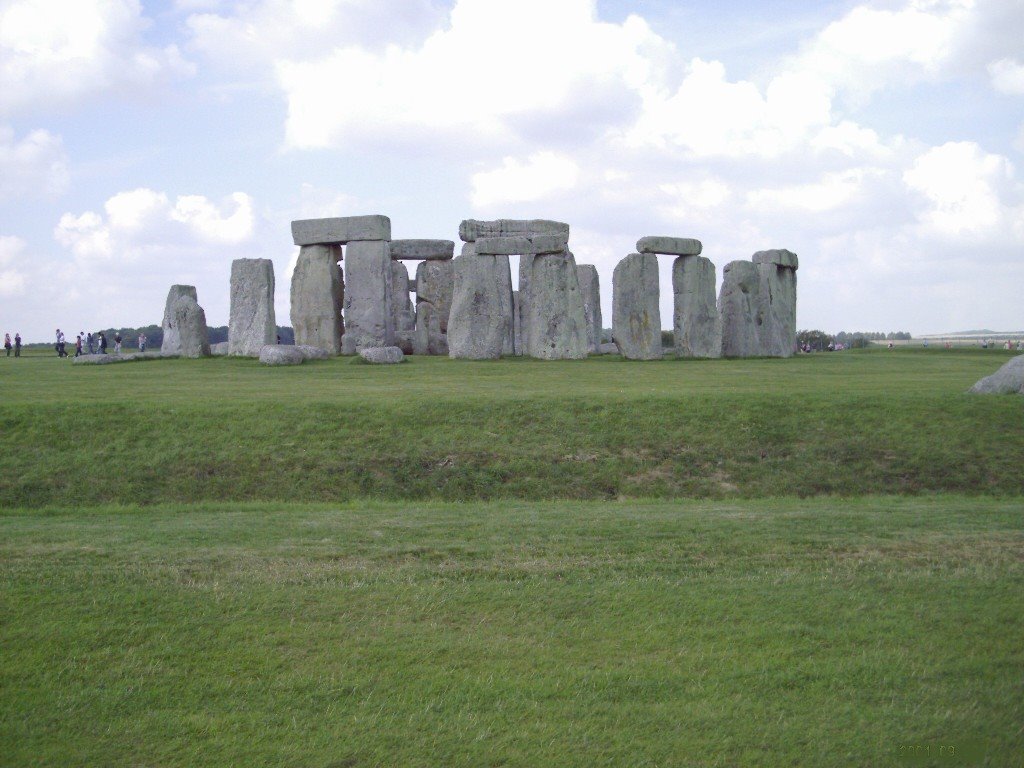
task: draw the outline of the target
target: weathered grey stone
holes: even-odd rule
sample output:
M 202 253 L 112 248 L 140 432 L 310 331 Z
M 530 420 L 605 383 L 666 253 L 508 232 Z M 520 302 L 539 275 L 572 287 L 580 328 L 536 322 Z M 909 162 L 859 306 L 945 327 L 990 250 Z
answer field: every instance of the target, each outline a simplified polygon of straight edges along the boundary
M 320 347 L 334 356 L 341 352 L 341 340 L 344 333 L 344 323 L 341 315 L 344 301 L 344 280 L 339 262 L 342 257 L 341 247 L 336 245 L 310 245 L 301 247 L 291 281 L 291 320 L 294 330 L 296 344 Z
M 76 365 L 102 365 L 123 362 L 123 356 L 119 356 L 107 354 L 84 354 L 79 356 L 72 358 L 72 363 Z
M 335 353 L 331 353 L 319 346 L 307 345 L 300 345 L 296 344 L 294 348 L 300 352 L 305 360 L 323 360 L 328 359 Z
M 306 358 L 302 351 L 291 345 L 287 345 L 267 344 L 262 347 L 259 354 L 259 362 L 263 364 L 272 366 L 287 365 L 298 365 L 304 362 Z
M 601 343 L 599 346 L 598 353 L 603 355 L 604 354 L 619 354 L 619 349 L 616 343 Z
M 759 338 L 762 355 L 773 357 L 790 357 L 796 353 L 796 269 L 780 265 L 776 262 L 767 260 L 756 263 L 760 277 L 759 297 L 761 304 L 758 316 L 760 320 Z
M 346 283 L 344 309 L 346 330 L 342 342 L 342 353 L 348 355 L 357 353 L 360 348 L 392 346 L 396 339 L 392 299 L 392 264 L 388 242 L 376 241 L 354 241 L 347 244 L 344 255 Z
M 404 362 L 404 355 L 401 349 L 396 346 L 387 346 L 385 347 L 370 347 L 361 349 L 359 353 L 360 357 L 368 363 L 379 364 L 394 364 Z
M 636 245 L 638 253 L 682 256 L 699 255 L 702 251 L 702 243 L 697 239 L 662 236 L 647 236 L 639 239 Z
M 752 257 L 752 261 L 759 264 L 764 263 L 770 263 L 775 265 L 792 269 L 798 269 L 799 265 L 798 258 L 796 254 L 784 249 L 769 250 L 756 252 Z
M 530 281 L 530 301 L 528 323 L 529 336 L 525 345 L 527 354 L 534 358 L 550 360 L 561 359 L 584 359 L 588 352 L 587 327 L 582 296 L 579 285 L 575 259 L 568 250 L 561 253 L 537 255 L 532 261 Z
M 407 331 L 411 332 L 415 326 L 415 311 L 411 300 L 409 287 L 410 283 L 409 275 L 405 264 L 399 261 L 392 260 L 391 266 L 392 274 L 392 310 L 396 335 Z
M 178 333 L 178 354 L 185 358 L 198 358 L 211 356 L 205 312 L 192 295 L 185 294 L 178 297 L 172 309 L 172 323 Z
M 515 354 L 514 327 L 513 317 L 514 309 L 513 286 L 511 276 L 510 260 L 508 256 L 499 255 L 495 256 L 497 266 L 497 277 L 499 284 L 500 313 L 507 319 L 505 336 L 501 354 L 511 356 Z
M 213 344 L 210 345 L 211 355 L 216 356 L 225 356 L 229 354 L 229 342 L 226 341 Z
M 539 219 L 527 220 L 503 219 L 488 221 L 475 220 L 469 219 L 461 222 L 459 231 L 460 239 L 466 242 L 473 242 L 481 238 L 540 235 L 544 234 L 563 235 L 568 238 L 570 229 L 568 224 L 556 221 Z
M 747 357 L 763 355 L 760 339 L 760 329 L 763 322 L 760 292 L 761 281 L 758 265 L 747 261 L 734 261 L 725 266 L 718 304 L 722 331 L 722 357 Z
M 413 260 L 452 260 L 454 253 L 454 242 L 449 240 L 417 239 L 391 240 L 391 259 L 396 260 L 404 259 Z
M 661 325 L 659 299 L 659 278 L 657 257 L 652 254 L 630 254 L 619 262 L 613 273 L 613 338 L 622 356 L 628 359 L 643 360 L 661 359 L 663 355 L 661 340 Z
M 165 310 L 162 322 L 163 337 L 161 346 L 161 350 L 171 354 L 177 354 L 179 350 L 179 337 L 178 330 L 172 323 L 172 311 L 177 299 L 183 296 L 190 296 L 194 300 L 198 300 L 195 286 L 181 285 L 173 285 L 170 289 L 165 304 Z
M 508 272 L 508 257 L 477 255 L 471 244 L 466 245 L 461 256 L 454 258 L 454 283 L 451 313 L 449 317 L 447 337 L 450 357 L 468 359 L 498 359 L 502 354 L 511 330 L 511 291 L 506 299 L 503 293 L 510 288 L 510 276 L 506 285 L 503 272 Z
M 530 254 L 524 254 L 520 256 L 519 265 L 518 313 L 519 317 L 521 346 L 518 355 L 528 355 L 529 329 L 530 282 L 533 262 L 537 256 Z
M 601 342 L 602 322 L 599 276 L 595 265 L 581 264 L 576 266 L 583 305 L 587 333 L 588 351 L 593 354 L 598 353 Z
M 520 356 L 525 355 L 525 340 L 522 334 L 520 295 L 519 289 L 513 292 L 513 318 L 512 316 L 513 328 L 514 354 Z
M 446 334 L 440 330 L 440 313 L 431 303 L 421 301 L 417 306 L 416 327 L 412 335 L 412 354 L 419 355 L 438 355 L 447 356 L 449 352 Z
M 352 241 L 379 241 L 391 239 L 391 222 L 387 216 L 379 215 L 357 216 L 299 220 L 291 222 L 294 243 L 298 246 L 324 244 L 343 245 Z
M 560 253 L 567 249 L 568 235 L 543 235 L 492 237 L 480 238 L 475 241 L 477 253 L 481 255 L 517 255 L 521 254 L 532 255 Z
M 679 256 L 673 264 L 674 322 L 675 352 L 685 357 L 712 358 L 721 357 L 721 323 L 716 301 L 716 275 L 714 263 L 702 256 Z
M 273 264 L 270 259 L 237 259 L 232 262 L 230 287 L 229 354 L 236 356 L 258 357 L 263 346 L 274 343 L 276 339 L 276 323 L 274 305 L 275 286 Z
M 451 306 L 454 281 L 454 267 L 452 261 L 428 261 L 422 262 L 417 266 L 416 277 L 416 292 L 417 304 L 425 302 L 431 305 L 438 319 L 440 331 L 446 334 Z
M 1024 394 L 1024 355 L 1020 355 L 1013 358 L 994 373 L 978 381 L 970 388 L 969 392 L 980 394 Z

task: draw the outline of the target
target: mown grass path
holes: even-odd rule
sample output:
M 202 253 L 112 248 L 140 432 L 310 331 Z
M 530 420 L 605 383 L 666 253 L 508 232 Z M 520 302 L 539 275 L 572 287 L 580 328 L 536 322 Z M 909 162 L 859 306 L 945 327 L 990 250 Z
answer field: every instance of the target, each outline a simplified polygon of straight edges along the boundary
M 1024 506 L 1020 498 L 944 497 L 683 502 L 159 506 L 0 512 L 0 765 L 595 766 L 879 766 L 900 764 L 908 748 L 935 750 L 924 765 L 1020 765 L 1024 757 Z M 959 748 L 959 761 L 937 761 L 938 749 Z
M 356 365 L 346 358 L 270 370 L 249 359 L 169 360 L 100 367 L 76 367 L 49 357 L 0 360 L 0 505 L 11 507 L 103 503 L 147 504 L 165 501 L 341 501 L 366 498 L 390 500 L 707 498 L 834 494 L 954 492 L 980 494 L 1024 494 L 1024 397 L 971 397 L 965 390 L 1012 356 L 999 350 L 930 350 L 848 352 L 803 356 L 788 360 L 672 360 L 636 364 L 614 358 L 554 363 L 519 359 L 480 363 L 418 357 L 397 368 Z

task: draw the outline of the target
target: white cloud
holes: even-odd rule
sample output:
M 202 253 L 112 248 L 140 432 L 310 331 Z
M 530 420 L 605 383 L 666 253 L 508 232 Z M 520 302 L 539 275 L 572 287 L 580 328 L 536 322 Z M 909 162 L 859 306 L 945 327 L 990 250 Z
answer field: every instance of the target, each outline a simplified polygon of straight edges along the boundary
M 195 68 L 183 59 L 177 47 L 172 45 L 161 49 L 143 44 L 142 36 L 148 24 L 138 0 L 76 0 L 70 3 L 59 0 L 6 0 L 0 7 L 0 113 L 10 113 L 28 109 L 51 108 L 109 91 L 146 87 L 163 78 L 193 74 Z
M 14 198 L 56 197 L 65 191 L 70 181 L 62 138 L 42 129 L 33 130 L 19 140 L 15 138 L 14 132 L 10 127 L 0 125 L 0 200 Z
M 64 213 L 53 234 L 57 242 L 70 249 L 77 259 L 84 261 L 117 259 L 123 261 L 137 261 L 170 248 L 189 248 L 218 245 L 238 245 L 249 240 L 254 232 L 255 218 L 251 196 L 240 192 L 233 193 L 219 205 L 200 195 L 179 196 L 173 205 L 166 194 L 145 188 L 117 193 L 104 204 L 106 218 L 92 211 L 80 214 Z
M 0 236 L 0 296 L 10 297 L 15 296 L 23 292 L 25 287 L 25 276 L 20 263 L 23 259 L 26 246 L 25 241 L 15 236 Z
M 1024 94 L 1024 65 L 1011 58 L 1005 58 L 991 63 L 988 67 L 988 71 L 991 77 L 993 87 L 998 91 L 1008 94 Z
M 472 177 L 471 203 L 478 209 L 487 209 L 506 202 L 529 202 L 538 201 L 557 193 L 567 192 L 576 186 L 579 176 L 579 166 L 568 157 L 551 152 L 545 151 L 533 154 L 525 162 L 509 157 L 505 158 L 501 167 L 489 171 L 479 172 Z

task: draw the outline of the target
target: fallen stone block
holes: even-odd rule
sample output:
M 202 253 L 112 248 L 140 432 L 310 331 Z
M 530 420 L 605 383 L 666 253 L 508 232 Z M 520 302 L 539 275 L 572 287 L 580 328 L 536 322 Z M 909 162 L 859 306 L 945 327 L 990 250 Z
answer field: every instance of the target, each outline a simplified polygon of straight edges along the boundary
M 663 236 L 646 236 L 637 241 L 637 252 L 643 254 L 671 255 L 680 256 L 699 255 L 702 251 L 702 243 L 697 239 Z
M 385 347 L 369 347 L 360 349 L 358 354 L 365 362 L 373 364 L 395 364 L 404 362 L 405 355 L 399 347 L 395 346 L 387 346 Z
M 374 241 L 391 239 L 391 222 L 387 216 L 379 215 L 358 216 L 299 220 L 291 222 L 293 240 L 296 245 L 343 245 L 349 242 L 365 240 Z
M 272 366 L 285 365 L 298 365 L 304 362 L 306 358 L 302 351 L 291 345 L 283 345 L 269 344 L 262 347 L 259 356 L 259 362 L 263 364 Z
M 1024 394 L 1024 354 L 1013 358 L 994 373 L 978 381 L 970 388 L 969 392 L 977 394 Z
M 419 239 L 391 240 L 391 259 L 396 260 L 451 260 L 454 255 L 454 242 L 449 240 Z
M 301 345 L 297 344 L 295 347 L 303 356 L 304 360 L 323 360 L 328 359 L 333 356 L 326 350 L 318 346 L 310 345 Z

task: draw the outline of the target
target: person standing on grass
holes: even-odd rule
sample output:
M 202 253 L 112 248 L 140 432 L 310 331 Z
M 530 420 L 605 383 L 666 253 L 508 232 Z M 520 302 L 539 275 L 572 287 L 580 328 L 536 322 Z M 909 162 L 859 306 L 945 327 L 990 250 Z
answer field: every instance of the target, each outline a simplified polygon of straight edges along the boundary
M 82 335 L 80 334 L 76 336 L 75 356 L 76 358 L 82 355 L 82 346 L 83 348 Z
M 140 333 L 138 340 L 138 349 L 140 353 L 143 353 L 145 350 L 147 339 L 146 335 L 144 333 Z
M 5 338 L 4 345 L 6 352 L 6 356 L 10 357 L 12 346 L 11 338 L 9 333 L 5 333 Z
M 100 331 L 98 335 L 99 337 L 99 350 L 100 354 L 107 354 L 107 342 L 104 331 Z
M 121 352 L 122 338 L 120 332 L 115 332 L 114 340 L 115 344 L 115 354 L 120 354 Z
M 20 336 L 20 333 L 16 332 L 14 342 L 15 356 L 17 359 L 20 355 L 22 344 L 22 340 Z
M 65 334 L 58 328 L 56 331 L 56 348 L 58 357 L 66 357 L 67 355 L 65 349 L 66 341 Z

